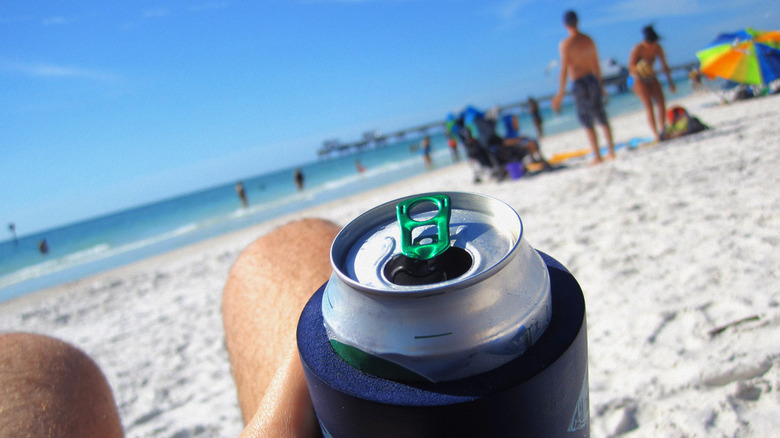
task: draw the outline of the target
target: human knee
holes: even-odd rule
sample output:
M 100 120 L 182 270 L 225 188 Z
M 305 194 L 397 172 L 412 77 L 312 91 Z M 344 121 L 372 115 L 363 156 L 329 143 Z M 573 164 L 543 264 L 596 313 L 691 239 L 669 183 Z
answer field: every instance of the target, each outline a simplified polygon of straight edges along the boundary
M 243 251 L 231 269 L 223 291 L 222 313 L 226 344 L 245 422 L 252 418 L 279 364 L 279 353 L 287 342 L 293 342 L 296 324 L 302 308 L 311 296 L 328 278 L 331 272 L 329 255 L 330 245 L 340 229 L 336 224 L 320 219 L 303 219 L 284 225 L 259 238 Z
M 119 437 L 123 435 L 121 425 L 109 384 L 96 363 L 82 351 L 67 343 L 47 336 L 27 333 L 0 334 L 0 410 L 3 414 L 0 418 L 0 430 L 9 436 L 94 436 Z
M 320 276 L 323 270 L 329 271 L 329 248 L 340 227 L 328 221 L 320 219 L 302 219 L 284 225 L 259 238 L 243 251 L 234 264 L 229 274 L 223 294 L 223 301 L 235 292 L 237 286 L 247 286 L 251 289 L 256 289 L 257 283 L 264 283 L 270 280 L 275 282 L 280 281 L 295 283 L 311 275 Z
M 305 299 L 303 290 L 313 293 L 318 285 L 325 281 L 330 273 L 329 256 L 330 244 L 340 228 L 331 222 L 319 219 L 303 219 L 282 226 L 259 238 L 244 250 L 238 258 L 231 269 L 223 291 L 223 320 L 227 330 L 235 325 L 256 324 L 257 314 L 253 314 L 249 309 L 260 308 L 267 312 L 275 312 L 277 307 L 294 297 L 299 301 Z

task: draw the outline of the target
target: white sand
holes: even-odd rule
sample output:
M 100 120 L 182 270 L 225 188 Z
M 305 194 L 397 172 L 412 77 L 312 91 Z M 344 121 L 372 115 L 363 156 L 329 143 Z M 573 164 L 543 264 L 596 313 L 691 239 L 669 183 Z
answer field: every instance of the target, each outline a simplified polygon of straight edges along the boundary
M 571 270 L 584 290 L 588 311 L 591 432 L 595 438 L 622 435 L 649 437 L 729 436 L 750 437 L 777 436 L 780 425 L 780 194 L 780 97 L 770 97 L 724 106 L 716 105 L 718 96 L 700 93 L 680 101 L 714 130 L 635 151 L 620 150 L 617 160 L 595 167 L 574 164 L 568 169 L 514 181 L 473 185 L 469 167 L 461 164 L 296 215 L 325 217 L 343 225 L 370 207 L 404 195 L 437 190 L 475 191 L 498 197 L 519 210 L 530 245 L 557 258 Z M 238 436 L 242 426 L 224 344 L 220 306 L 221 290 L 228 271 L 242 248 L 289 216 L 120 269 L 0 305 L 0 331 L 23 330 L 57 336 L 82 348 L 101 365 L 114 391 L 128 437 Z M 617 141 L 650 134 L 643 113 L 612 119 Z M 547 154 L 584 147 L 585 137 L 580 130 L 544 139 L 543 148 Z

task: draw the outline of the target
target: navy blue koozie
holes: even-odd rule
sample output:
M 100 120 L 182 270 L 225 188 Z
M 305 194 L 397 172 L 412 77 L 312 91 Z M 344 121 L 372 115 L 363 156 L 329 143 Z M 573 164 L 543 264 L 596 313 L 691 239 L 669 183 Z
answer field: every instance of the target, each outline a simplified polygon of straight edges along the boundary
M 314 294 L 305 307 L 298 324 L 297 339 L 301 359 L 315 410 L 324 436 L 337 438 L 392 437 L 448 437 L 463 436 L 488 437 L 589 437 L 589 411 L 585 303 L 581 288 L 573 276 L 558 261 L 539 251 L 549 273 L 552 302 L 551 320 L 540 339 L 519 357 L 493 370 L 457 380 L 441 382 L 398 382 L 364 373 L 341 359 L 331 346 L 324 326 L 321 308 L 324 285 Z

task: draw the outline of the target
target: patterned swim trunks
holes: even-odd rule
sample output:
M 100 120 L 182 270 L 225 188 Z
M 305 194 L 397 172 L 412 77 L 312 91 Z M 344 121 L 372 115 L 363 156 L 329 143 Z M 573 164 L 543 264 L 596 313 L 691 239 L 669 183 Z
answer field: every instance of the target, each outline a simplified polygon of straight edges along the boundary
M 600 125 L 606 125 L 608 122 L 602 99 L 602 91 L 598 80 L 592 73 L 574 80 L 573 94 L 577 111 L 578 119 L 582 125 L 589 128 L 593 127 L 595 119 Z

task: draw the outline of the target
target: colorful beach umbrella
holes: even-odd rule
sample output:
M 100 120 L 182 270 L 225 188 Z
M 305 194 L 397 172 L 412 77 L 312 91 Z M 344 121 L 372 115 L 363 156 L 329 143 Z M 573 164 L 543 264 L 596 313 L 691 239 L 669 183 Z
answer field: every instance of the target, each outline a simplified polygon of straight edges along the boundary
M 750 28 L 733 33 L 727 33 L 721 34 L 705 48 L 696 54 L 701 64 L 700 71 L 711 78 L 718 77 L 745 84 L 767 84 L 780 77 L 780 31 L 757 31 Z

